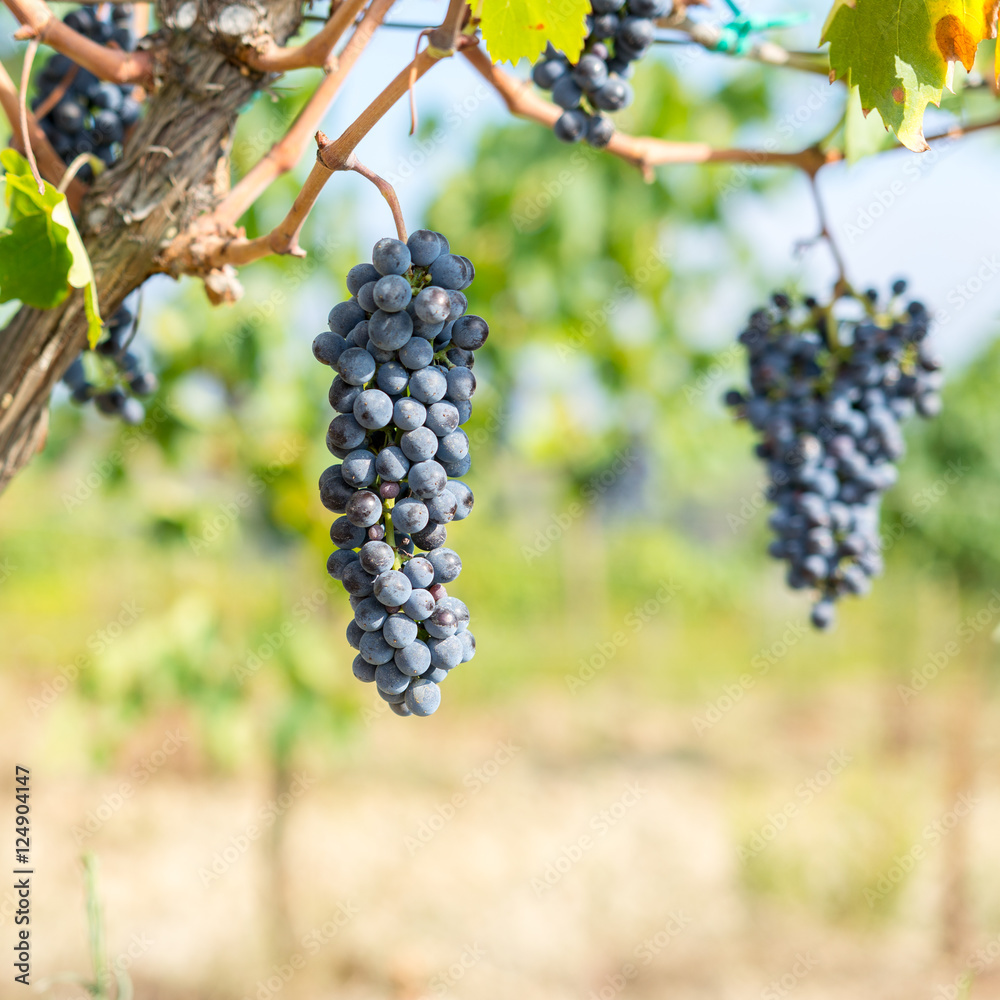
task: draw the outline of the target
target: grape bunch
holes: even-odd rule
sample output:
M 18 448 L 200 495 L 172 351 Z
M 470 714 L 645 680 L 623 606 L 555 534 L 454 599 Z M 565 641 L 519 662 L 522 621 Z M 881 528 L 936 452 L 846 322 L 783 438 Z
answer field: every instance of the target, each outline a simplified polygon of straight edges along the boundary
M 471 398 L 476 388 L 473 353 L 486 343 L 489 325 L 480 317 L 468 314 L 464 291 L 472 282 L 475 268 L 467 258 L 453 254 L 442 234 L 420 229 L 405 242 L 387 237 L 375 243 L 371 263 L 358 264 L 346 275 L 351 298 L 332 308 L 328 329 L 313 341 L 314 356 L 337 372 L 329 391 L 329 402 L 337 413 L 328 428 L 327 447 L 342 462 L 323 471 L 318 485 L 324 507 L 340 515 L 329 531 L 336 548 L 328 560 L 328 571 L 349 593 L 354 617 L 347 630 L 348 641 L 358 652 L 352 668 L 359 681 L 374 682 L 379 694 L 398 715 L 430 716 L 440 704 L 440 684 L 452 668 L 473 658 L 476 647 L 467 606 L 445 590 L 462 571 L 460 556 L 446 545 L 448 523 L 470 515 L 474 494 L 460 478 L 470 469 L 469 439 L 461 427 L 471 416 Z
M 129 349 L 135 332 L 136 318 L 128 304 L 123 304 L 107 324 L 105 337 L 97 344 L 94 352 L 82 352 L 71 364 L 61 379 L 70 390 L 72 401 L 81 405 L 92 401 L 100 413 L 110 416 L 119 416 L 127 425 L 138 425 L 145 417 L 145 408 L 138 397 L 149 396 L 158 389 L 158 380 L 152 372 L 144 370 L 142 360 Z
M 817 595 L 810 618 L 816 629 L 827 630 L 835 621 L 834 601 L 847 594 L 864 595 L 883 567 L 879 530 L 881 495 L 897 481 L 896 463 L 906 451 L 900 424 L 915 413 L 928 419 L 940 412 L 941 365 L 926 343 L 930 319 L 927 309 L 918 300 L 903 304 L 906 282 L 896 281 L 889 301 L 881 308 L 874 289 L 860 297 L 848 292 L 827 309 L 810 297 L 797 304 L 781 292 L 773 297 L 773 306 L 755 312 L 739 339 L 748 351 L 750 391 L 731 390 L 724 401 L 761 436 L 755 452 L 766 464 L 769 481 L 768 496 L 776 508 L 768 520 L 774 535 L 768 554 L 787 563 L 787 584 L 794 589 L 813 588 Z
M 631 64 L 644 56 L 654 41 L 654 20 L 667 12 L 668 0 L 591 0 L 591 12 L 587 19 L 588 33 L 581 56 L 575 64 L 570 62 L 563 53 L 549 45 L 543 57 L 533 68 L 532 77 L 537 86 L 552 93 L 553 102 L 565 110 L 553 126 L 555 136 L 566 142 L 576 142 L 583 139 L 596 148 L 606 147 L 614 133 L 614 124 L 604 112 L 620 111 L 632 104 L 633 92 L 627 79 L 631 74 Z
M 56 53 L 50 57 L 38 76 L 32 108 L 39 116 L 39 123 L 58 155 L 68 164 L 81 154 L 92 154 L 109 167 L 121 157 L 121 145 L 127 130 L 139 119 L 140 105 L 134 97 L 134 86 L 104 82 L 63 54 Z M 84 6 L 67 14 L 63 22 L 95 43 L 128 51 L 135 50 L 136 40 L 130 26 L 132 11 L 131 5 L 111 5 L 110 16 L 102 20 L 96 6 Z M 77 174 L 85 184 L 93 181 L 93 168 L 86 163 Z

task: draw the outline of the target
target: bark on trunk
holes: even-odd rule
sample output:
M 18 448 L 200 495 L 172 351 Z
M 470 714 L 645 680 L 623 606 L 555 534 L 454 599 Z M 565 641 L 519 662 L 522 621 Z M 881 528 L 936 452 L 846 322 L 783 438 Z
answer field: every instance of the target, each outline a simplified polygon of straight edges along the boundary
M 302 0 L 272 0 L 266 5 L 245 0 L 237 4 L 201 0 L 197 24 L 187 30 L 165 28 L 166 54 L 162 81 L 128 143 L 122 160 L 98 179 L 81 208 L 79 224 L 94 267 L 103 317 L 110 317 L 129 293 L 160 269 L 157 259 L 162 248 L 217 203 L 229 186 L 229 156 L 237 115 L 268 78 L 247 71 L 234 57 L 237 47 L 269 34 L 281 45 L 300 25 Z M 0 334 L 0 491 L 44 444 L 48 421 L 48 402 L 53 387 L 85 344 L 86 326 L 82 295 L 74 291 L 60 308 L 44 311 L 23 307 Z M 236 7 L 253 15 L 239 23 L 251 26 L 240 39 L 225 35 L 220 28 L 232 23 L 225 15 Z M 172 25 L 175 12 L 191 5 L 175 0 L 158 4 L 161 24 Z

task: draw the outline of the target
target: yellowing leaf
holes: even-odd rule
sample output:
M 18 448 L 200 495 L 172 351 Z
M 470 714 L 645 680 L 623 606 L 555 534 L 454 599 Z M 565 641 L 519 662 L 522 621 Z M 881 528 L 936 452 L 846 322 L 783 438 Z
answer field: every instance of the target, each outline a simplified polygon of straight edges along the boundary
M 72 287 L 84 289 L 85 299 L 85 310 L 88 321 L 88 342 L 91 349 L 95 347 L 101 336 L 102 330 L 102 323 L 96 289 L 96 282 L 90 259 L 70 212 L 68 203 L 64 198 L 52 211 L 52 220 L 67 230 L 66 244 L 72 256 L 72 265 L 68 274 L 68 282 Z
M 545 0 L 482 0 L 481 28 L 489 53 L 495 62 L 508 61 L 515 63 L 524 58 L 534 61 L 540 56 L 548 41 L 575 63 L 581 54 L 586 34 L 585 19 L 590 10 L 589 0 L 558 0 L 552 3 Z
M 863 111 L 877 109 L 883 121 L 906 147 L 920 152 L 928 147 L 923 135 L 923 119 L 928 103 L 938 104 L 948 79 L 949 63 L 958 61 L 971 70 L 979 42 L 996 35 L 998 0 L 835 0 L 824 29 L 822 41 L 830 43 L 831 75 L 859 88 Z

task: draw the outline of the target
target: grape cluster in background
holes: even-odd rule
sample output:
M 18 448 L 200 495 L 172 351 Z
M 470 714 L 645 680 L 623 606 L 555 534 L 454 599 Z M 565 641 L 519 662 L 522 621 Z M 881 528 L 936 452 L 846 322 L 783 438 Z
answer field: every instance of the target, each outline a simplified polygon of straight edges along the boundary
M 82 352 L 70 365 L 63 377 L 64 384 L 70 389 L 72 401 L 81 405 L 91 401 L 102 414 L 120 417 L 126 424 L 137 425 L 145 419 L 145 408 L 139 398 L 153 394 L 159 386 L 157 376 L 144 368 L 142 360 L 129 349 L 135 334 L 137 320 L 128 301 L 120 307 L 106 326 L 106 336 L 97 345 L 94 352 Z
M 134 85 L 118 85 L 103 81 L 61 53 L 53 53 L 36 77 L 36 94 L 31 106 L 49 142 L 68 166 L 81 155 L 95 156 L 108 167 L 120 160 L 128 130 L 138 121 L 141 110 Z M 128 349 L 136 334 L 133 307 L 125 303 L 106 324 L 104 337 L 93 352 L 83 351 L 71 364 L 61 379 L 70 391 L 72 401 L 80 405 L 92 402 L 101 414 L 120 417 L 126 424 L 141 424 L 146 412 L 140 398 L 154 393 L 159 385 L 155 375 L 145 370 L 139 356 Z M 96 5 L 83 6 L 64 15 L 63 22 L 95 43 L 133 52 L 137 42 L 131 26 L 133 15 L 132 4 L 111 5 L 107 16 L 102 17 Z M 80 164 L 75 176 L 85 183 L 92 183 L 95 175 L 91 162 Z
M 461 426 L 469 420 L 475 387 L 474 352 L 485 344 L 489 330 L 484 319 L 467 313 L 466 290 L 476 273 L 469 259 L 451 253 L 447 239 L 440 233 L 419 229 L 405 242 L 388 237 L 375 244 L 371 263 L 358 264 L 346 275 L 351 298 L 332 308 L 328 329 L 313 341 L 314 356 L 337 372 L 329 391 L 329 403 L 337 412 L 327 432 L 327 448 L 343 463 L 327 468 L 320 478 L 320 497 L 326 508 L 340 515 L 329 531 L 336 548 L 328 560 L 328 571 L 349 593 L 354 615 L 346 637 L 357 651 L 352 670 L 360 681 L 372 683 L 397 715 L 428 716 L 440 706 L 440 684 L 454 667 L 473 658 L 476 647 L 467 606 L 446 591 L 463 568 L 458 554 L 447 546 L 447 524 L 468 517 L 474 502 L 472 491 L 459 479 L 470 469 L 469 440 Z
M 787 563 L 787 584 L 794 589 L 813 588 L 818 595 L 810 617 L 816 629 L 829 629 L 835 621 L 834 601 L 847 594 L 864 595 L 883 567 L 879 530 L 881 497 L 897 480 L 895 462 L 903 456 L 905 447 L 900 424 L 915 413 L 930 418 L 940 412 L 941 364 L 926 345 L 930 316 L 922 302 L 901 303 L 907 283 L 896 281 L 889 302 L 880 308 L 875 290 L 860 296 L 846 294 L 826 309 L 810 297 L 797 304 L 780 292 L 773 297 L 773 306 L 755 312 L 739 339 L 748 351 L 750 390 L 727 392 L 726 403 L 761 436 L 755 453 L 765 462 L 769 479 L 768 497 L 776 507 L 768 522 L 775 535 L 768 554 Z
M 642 58 L 654 42 L 655 19 L 666 15 L 669 4 L 663 0 L 591 0 L 591 12 L 587 19 L 588 33 L 581 56 L 576 63 L 571 63 L 564 54 L 549 45 L 543 57 L 533 68 L 532 80 L 542 89 L 552 92 L 552 101 L 564 110 L 553 126 L 554 133 L 561 140 L 572 143 L 582 140 L 597 148 L 606 147 L 614 133 L 614 124 L 604 112 L 617 112 L 629 106 L 633 99 L 633 91 L 627 80 L 632 71 L 632 63 Z
M 121 146 L 127 131 L 139 119 L 140 105 L 134 96 L 135 86 L 104 82 L 63 54 L 55 53 L 48 60 L 36 80 L 36 96 L 31 105 L 46 136 L 60 157 L 67 163 L 84 154 L 94 155 L 108 167 L 121 157 Z M 66 24 L 95 43 L 128 51 L 135 50 L 136 40 L 131 28 L 133 13 L 131 5 L 110 5 L 110 15 L 101 19 L 96 6 L 86 6 L 70 12 L 63 19 Z M 85 183 L 92 183 L 94 175 L 91 164 L 84 164 L 77 175 Z

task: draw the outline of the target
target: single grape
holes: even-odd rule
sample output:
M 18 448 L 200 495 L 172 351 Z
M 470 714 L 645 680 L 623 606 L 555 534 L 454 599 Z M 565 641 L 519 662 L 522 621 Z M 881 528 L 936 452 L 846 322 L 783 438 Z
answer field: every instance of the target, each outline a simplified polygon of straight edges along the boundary
M 593 104 L 602 111 L 618 111 L 632 103 L 633 95 L 630 85 L 618 75 L 611 75 L 606 83 L 591 95 Z
M 398 312 L 405 309 L 412 297 L 412 291 L 409 283 L 402 275 L 390 274 L 379 279 L 374 286 L 372 295 L 374 302 L 378 309 L 388 313 Z
M 388 644 L 397 650 L 407 647 L 417 639 L 418 625 L 406 615 L 397 613 L 390 616 L 383 627 L 382 634 Z
M 449 253 L 442 255 L 435 260 L 430 267 L 430 275 L 432 283 L 447 290 L 451 289 L 461 291 L 470 285 L 474 277 L 474 269 L 471 263 L 467 258 Z
M 397 351 L 409 340 L 413 332 L 413 321 L 406 311 L 388 312 L 378 310 L 373 315 L 368 324 L 368 330 L 372 343 L 384 351 Z
M 418 293 L 414 300 L 414 310 L 417 316 L 423 321 L 430 324 L 445 322 L 448 318 L 451 310 L 451 301 L 447 290 L 436 286 L 429 286 Z
M 364 571 L 357 559 L 356 554 L 352 552 L 353 559 L 340 568 L 340 579 L 346 591 L 352 596 L 362 598 L 370 596 L 373 591 L 374 577 Z M 330 558 L 332 559 L 340 553 L 345 553 L 349 550 L 339 550 Z
M 459 423 L 459 412 L 456 406 L 452 403 L 444 401 L 440 401 L 431 405 L 427 410 L 425 426 L 440 438 L 457 430 Z
M 449 670 L 461 663 L 464 651 L 462 640 L 456 634 L 445 638 L 431 638 L 427 640 L 427 645 L 431 653 L 431 662 L 433 666 Z M 368 637 L 367 634 L 362 640 L 362 646 Z
M 443 467 L 435 460 L 423 460 L 411 465 L 408 475 L 408 482 L 412 493 L 423 500 L 436 496 L 446 489 L 447 475 Z M 436 436 L 433 443 L 438 444 Z
M 410 234 L 407 242 L 407 246 L 411 254 L 412 263 L 418 266 L 425 267 L 431 265 L 440 255 L 449 253 L 450 248 L 447 239 L 440 233 L 427 230 L 418 230 Z
M 434 599 L 426 589 L 415 587 L 411 592 L 409 597 L 402 606 L 402 611 L 415 622 L 421 622 L 430 616 L 434 609 L 435 605 Z M 413 580 L 408 573 L 407 578 Z
M 428 558 L 435 570 L 434 583 L 449 584 L 459 576 L 462 566 L 461 560 L 457 553 L 451 549 L 445 548 L 440 548 L 429 553 Z
M 446 487 L 436 494 L 424 500 L 431 520 L 440 524 L 450 523 L 455 517 L 458 507 L 458 501 L 455 495 L 447 489 L 447 482 Z
M 472 351 L 480 349 L 485 343 L 489 334 L 489 327 L 485 320 L 478 316 L 472 315 L 466 315 L 456 320 L 452 333 L 452 340 L 455 345 L 463 350 Z
M 346 636 L 349 643 L 356 650 L 360 650 L 360 640 L 364 632 L 356 620 L 352 619 L 348 625 L 346 631 Z
M 410 679 L 396 667 L 395 663 L 383 662 L 375 672 L 375 682 L 381 691 L 385 691 L 388 694 L 402 694 L 410 685 Z
M 437 441 L 437 449 L 436 456 L 438 461 L 444 464 L 458 463 L 469 454 L 469 439 L 463 430 L 459 429 L 444 436 Z
M 582 55 L 572 72 L 572 78 L 579 88 L 588 93 L 597 90 L 607 82 L 608 72 L 604 59 L 592 53 Z
M 469 368 L 455 367 L 447 371 L 446 382 L 446 398 L 452 401 L 469 400 L 475 392 L 476 386 L 475 376 Z
M 408 369 L 417 370 L 424 368 L 432 362 L 434 354 L 434 349 L 430 341 L 414 335 L 398 352 L 399 361 Z
M 376 494 L 368 490 L 359 490 L 347 501 L 345 515 L 352 523 L 360 527 L 367 528 L 375 524 L 381 516 L 382 510 L 382 501 Z
M 327 440 L 328 447 L 334 447 L 346 452 L 356 449 L 365 441 L 365 430 L 355 419 L 353 414 L 341 414 L 333 419 L 328 427 Z
M 389 616 L 384 606 L 372 597 L 365 597 L 354 610 L 355 620 L 360 629 L 366 632 L 377 632 L 381 630 Z
M 341 354 L 337 363 L 337 370 L 344 381 L 350 384 L 360 386 L 370 381 L 375 374 L 376 368 L 376 362 L 366 350 L 356 347 L 350 347 Z
M 361 387 L 347 382 L 338 374 L 331 384 L 328 396 L 331 407 L 340 413 L 353 414 L 353 403 L 361 391 Z
M 365 529 L 353 524 L 347 517 L 338 517 L 331 526 L 330 533 L 331 540 L 339 549 L 352 549 L 362 545 L 365 539 Z
M 425 673 L 431 665 L 431 657 L 430 650 L 422 639 L 415 639 L 411 643 L 404 647 L 396 649 L 393 662 L 399 671 L 404 675 L 410 677 L 416 677 Z
M 429 515 L 426 507 L 420 500 L 413 498 L 406 498 L 397 502 L 392 510 L 392 519 L 394 527 L 408 535 L 412 535 L 426 527 L 429 519 Z
M 614 134 L 615 128 L 610 118 L 601 114 L 597 114 L 589 116 L 586 135 L 586 140 L 593 148 L 603 148 L 607 146 Z
M 392 568 L 395 557 L 392 547 L 383 541 L 368 541 L 360 547 L 359 556 L 359 562 L 366 571 L 376 576 Z
M 374 594 L 379 601 L 388 606 L 398 607 L 404 604 L 411 594 L 412 586 L 408 578 L 401 572 L 394 570 L 389 570 L 378 575 L 375 580 L 373 586 Z
M 383 238 L 375 244 L 372 254 L 372 261 L 377 271 L 382 275 L 404 275 L 411 266 L 411 255 L 408 246 L 397 239 Z
M 440 689 L 437 684 L 430 680 L 423 678 L 419 678 L 411 683 L 406 692 L 406 705 L 415 716 L 425 717 L 431 715 L 438 709 L 441 699 Z
M 442 546 L 447 539 L 447 531 L 445 525 L 429 521 L 427 526 L 420 531 L 413 533 L 411 537 L 415 545 L 425 551 L 430 552 Z
M 376 666 L 367 662 L 360 653 L 354 659 L 352 667 L 354 676 L 359 680 L 365 683 L 370 683 L 374 681 L 376 676 Z
M 542 60 L 534 65 L 532 72 L 533 82 L 540 88 L 544 90 L 551 90 L 558 80 L 568 72 L 569 68 L 568 63 L 563 59 Z
M 456 511 L 454 515 L 454 520 L 463 520 L 471 514 L 474 503 L 474 496 L 472 490 L 464 483 L 458 480 L 450 480 L 446 485 L 446 490 L 454 495 L 456 500 Z
M 354 417 L 361 426 L 370 430 L 379 429 L 386 426 L 391 422 L 394 404 L 389 395 L 380 389 L 366 389 L 358 394 L 354 401 L 352 409 Z
M 360 263 L 351 268 L 348 273 L 346 281 L 347 287 L 352 295 L 357 295 L 360 288 L 366 284 L 378 281 L 381 276 L 373 264 L 366 263 Z
M 420 463 L 434 458 L 438 448 L 439 440 L 433 431 L 425 425 L 403 433 L 400 439 L 400 447 L 405 455 L 411 462 Z M 412 487 L 412 468 L 411 470 L 411 489 Z
M 328 318 L 328 325 L 332 332 L 346 337 L 357 324 L 366 320 L 366 313 L 355 300 L 351 299 L 340 303 L 333 307 Z
M 398 482 L 406 477 L 410 464 L 409 460 L 401 449 L 395 445 L 382 449 L 377 457 L 375 463 L 375 470 L 380 479 L 392 482 Z
M 458 630 L 457 617 L 453 611 L 447 607 L 438 605 L 422 624 L 425 629 L 432 638 L 442 639 L 455 635 Z
M 376 377 L 378 388 L 389 395 L 399 395 L 405 391 L 408 383 L 409 373 L 401 363 L 390 361 L 379 367 Z
M 565 142 L 578 142 L 585 136 L 588 122 L 588 115 L 583 110 L 572 109 L 564 111 L 552 128 L 556 137 Z
M 432 404 L 442 399 L 449 390 L 450 384 L 446 375 L 436 368 L 426 368 L 415 372 L 410 376 L 409 389 L 412 397 L 425 404 Z

